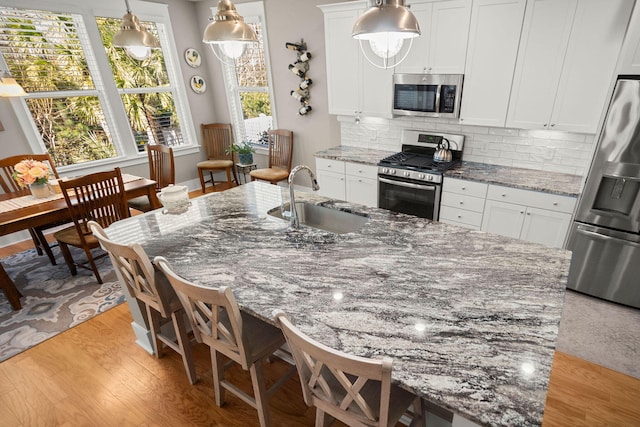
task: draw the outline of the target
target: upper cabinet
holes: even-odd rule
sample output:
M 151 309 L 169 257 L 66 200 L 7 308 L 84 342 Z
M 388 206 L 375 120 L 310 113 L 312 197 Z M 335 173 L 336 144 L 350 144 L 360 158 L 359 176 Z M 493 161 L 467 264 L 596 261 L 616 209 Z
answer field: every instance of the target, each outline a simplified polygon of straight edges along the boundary
M 338 3 L 319 6 L 324 14 L 328 99 L 328 110 L 330 114 L 375 116 L 390 118 L 391 114 L 392 69 L 383 70 L 375 67 L 367 62 L 362 53 L 358 41 L 352 38 L 352 28 L 358 16 L 366 10 L 369 2 L 363 1 Z
M 503 127 L 505 123 L 518 50 L 518 46 L 525 9 L 526 0 L 475 0 L 472 8 L 468 48 L 467 52 L 460 120 L 463 124 Z
M 605 102 L 634 0 L 528 0 L 526 9 L 506 123 L 507 127 L 531 129 L 550 129 L 588 133 L 595 133 Z
M 471 11 L 471 0 L 452 0 L 442 1 L 414 0 L 407 3 L 411 12 L 417 17 L 421 31 L 421 35 L 413 40 L 413 45 L 407 57 L 396 69 L 396 73 L 426 73 L 463 74 L 469 31 L 469 22 Z

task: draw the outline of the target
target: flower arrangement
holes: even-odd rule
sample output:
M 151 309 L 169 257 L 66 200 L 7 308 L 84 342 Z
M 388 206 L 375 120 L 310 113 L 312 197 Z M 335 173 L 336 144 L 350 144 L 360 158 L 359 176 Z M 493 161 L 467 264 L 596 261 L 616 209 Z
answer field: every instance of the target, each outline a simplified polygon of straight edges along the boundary
M 22 188 L 35 183 L 47 184 L 50 171 L 49 166 L 45 163 L 31 159 L 26 159 L 21 161 L 14 166 L 14 170 L 13 177 Z

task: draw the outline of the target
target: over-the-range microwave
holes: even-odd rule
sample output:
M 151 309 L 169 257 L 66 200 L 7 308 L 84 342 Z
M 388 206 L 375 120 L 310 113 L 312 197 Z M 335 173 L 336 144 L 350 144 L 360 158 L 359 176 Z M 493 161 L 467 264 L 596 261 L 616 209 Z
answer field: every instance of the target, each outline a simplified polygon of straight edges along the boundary
M 458 118 L 460 113 L 460 107 L 463 79 L 463 74 L 393 74 L 393 114 L 400 116 L 413 116 Z

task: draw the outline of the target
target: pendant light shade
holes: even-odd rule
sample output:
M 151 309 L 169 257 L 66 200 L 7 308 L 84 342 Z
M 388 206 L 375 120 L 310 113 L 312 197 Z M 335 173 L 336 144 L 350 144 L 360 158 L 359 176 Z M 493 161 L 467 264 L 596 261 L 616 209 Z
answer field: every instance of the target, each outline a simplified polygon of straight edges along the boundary
M 216 46 L 221 51 L 223 55 L 229 58 L 236 59 L 243 55 L 247 47 L 258 42 L 257 35 L 251 26 L 244 22 L 244 18 L 239 14 L 231 0 L 220 0 L 217 7 L 217 13 L 213 16 L 212 21 L 205 29 L 203 37 L 203 42 L 211 45 L 214 52 L 219 59 L 224 62 L 216 50 Z
M 26 96 L 27 94 L 24 90 L 10 74 L 6 71 L 0 71 L 0 97 L 11 97 Z
M 380 68 L 386 68 L 397 65 L 405 59 L 411 46 L 400 60 L 391 63 L 389 60 L 394 57 L 401 51 L 405 39 L 413 39 L 421 34 L 417 19 L 404 4 L 404 0 L 374 0 L 370 8 L 357 19 L 352 30 L 352 36 L 359 40 L 365 56 L 372 64 Z M 371 60 L 362 46 L 362 40 L 368 41 L 371 49 L 375 55 L 383 59 L 383 66 L 378 65 Z
M 140 24 L 139 19 L 131 13 L 128 0 L 125 0 L 127 11 L 123 18 L 121 28 L 114 36 L 112 40 L 113 46 L 124 48 L 131 57 L 138 60 L 146 59 L 151 53 L 151 49 L 160 47 L 158 40 Z

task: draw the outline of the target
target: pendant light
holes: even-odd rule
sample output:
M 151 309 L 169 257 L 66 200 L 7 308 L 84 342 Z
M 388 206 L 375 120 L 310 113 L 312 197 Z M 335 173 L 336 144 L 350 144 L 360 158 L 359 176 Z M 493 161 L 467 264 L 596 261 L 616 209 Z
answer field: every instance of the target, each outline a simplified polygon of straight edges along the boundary
M 228 63 L 227 59 L 235 60 L 241 57 L 246 51 L 248 47 L 258 42 L 257 35 L 251 26 L 244 22 L 244 18 L 239 14 L 231 0 L 219 0 L 217 7 L 217 13 L 212 17 L 212 22 L 208 24 L 204 32 L 203 38 L 203 42 L 209 44 L 217 58 L 224 63 Z
M 405 5 L 404 0 L 372 0 L 370 8 L 357 18 L 352 31 L 352 36 L 360 41 L 360 47 L 366 59 L 374 66 L 385 69 L 396 66 L 404 60 L 410 51 L 413 39 L 421 34 L 418 22 L 416 18 Z M 382 66 L 371 60 L 363 45 L 363 40 L 369 42 L 369 46 L 375 55 L 382 59 Z M 409 39 L 409 47 L 401 58 L 396 61 L 389 61 L 401 52 L 405 39 Z
M 26 96 L 27 94 L 21 86 L 9 73 L 8 71 L 0 70 L 0 97 L 11 97 Z
M 124 48 L 129 56 L 138 60 L 143 60 L 149 57 L 151 53 L 151 49 L 159 48 L 160 45 L 157 39 L 140 24 L 139 19 L 134 15 L 131 12 L 128 0 L 125 0 L 127 11 L 123 18 L 121 28 L 114 36 L 112 40 L 112 46 Z

